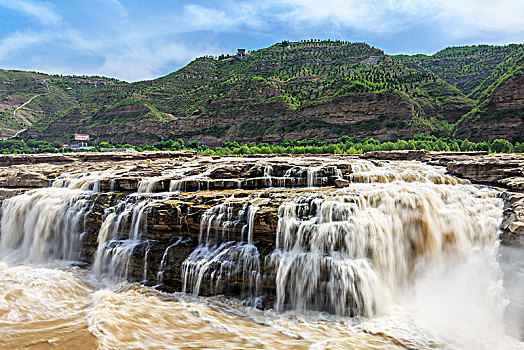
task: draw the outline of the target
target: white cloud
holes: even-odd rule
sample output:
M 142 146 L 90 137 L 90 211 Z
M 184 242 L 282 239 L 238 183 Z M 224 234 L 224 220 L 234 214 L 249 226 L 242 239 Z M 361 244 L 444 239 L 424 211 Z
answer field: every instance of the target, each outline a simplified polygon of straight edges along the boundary
M 148 45 L 140 44 L 123 48 L 106 56 L 104 64 L 98 69 L 103 75 L 120 77 L 128 81 L 134 81 L 154 78 L 158 76 L 158 70 L 168 64 L 180 63 L 189 61 L 202 53 L 197 50 L 192 50 L 179 43 L 161 42 L 155 45 Z
M 35 19 L 44 24 L 57 24 L 61 22 L 61 17 L 56 13 L 51 5 L 47 3 L 36 2 L 20 0 L 0 0 L 0 6 L 9 9 L 21 12 Z
M 441 0 L 436 2 L 435 10 L 436 21 L 442 24 L 446 32 L 451 35 L 458 38 L 466 38 L 486 34 L 499 35 L 507 33 L 524 33 L 524 2 L 520 0 L 463 0 L 459 1 L 453 0 Z
M 189 47 L 182 43 L 174 42 L 168 37 L 147 36 L 143 37 L 129 33 L 104 40 L 100 38 L 87 36 L 75 30 L 69 30 L 59 34 L 17 33 L 0 41 L 0 62 L 10 55 L 14 57 L 23 55 L 17 51 L 25 50 L 32 50 L 32 45 L 40 43 L 52 43 L 65 47 L 68 51 L 83 55 L 93 55 L 103 62 L 97 65 L 86 65 L 83 61 L 78 62 L 74 60 L 58 63 L 50 59 L 44 59 L 35 63 L 39 65 L 24 68 L 53 74 L 100 75 L 114 77 L 128 81 L 136 81 L 156 78 L 170 67 L 175 68 L 192 60 L 196 57 L 220 51 L 204 44 Z
M 288 4 L 289 10 L 277 15 L 282 22 L 287 23 L 291 23 L 302 26 L 306 25 L 316 25 L 328 23 L 343 27 L 348 27 L 375 32 L 376 31 L 382 31 L 386 28 L 389 21 L 382 21 L 384 14 L 382 9 L 375 8 L 373 1 L 366 2 L 353 0 L 325 0 L 320 3 L 314 0 L 284 0 L 282 3 Z
M 161 71 L 170 65 L 173 69 L 192 60 L 196 57 L 217 52 L 221 52 L 207 42 L 195 42 L 191 44 L 186 44 L 175 38 L 184 29 L 177 26 L 172 26 L 173 19 L 157 17 L 154 22 L 141 23 L 135 27 L 124 27 L 120 30 L 115 30 L 109 35 L 99 35 L 87 34 L 75 29 L 70 29 L 63 32 L 60 38 L 62 45 L 66 46 L 69 50 L 97 56 L 104 62 L 93 71 L 81 72 L 85 74 L 95 74 L 115 77 L 129 81 L 134 81 L 155 78 L 164 71 Z M 46 71 L 58 71 L 47 66 Z M 203 28 L 201 25 L 191 28 Z M 142 28 L 148 28 L 147 32 Z
M 48 42 L 52 40 L 53 35 L 47 33 L 25 32 L 26 33 L 19 32 L 15 32 L 15 33 L 2 39 L 0 42 L 0 60 L 4 59 L 4 58 L 14 54 L 18 51 L 28 48 L 36 44 L 44 42 Z
M 438 37 L 440 42 L 477 42 L 485 37 L 498 38 L 499 42 L 524 41 L 524 1 L 520 0 L 324 0 L 320 2 L 316 0 L 224 0 L 207 7 L 193 3 L 178 6 L 176 11 L 154 11 L 154 6 L 147 11 L 139 12 L 129 4 L 127 8 L 119 0 L 98 0 L 98 7 L 89 2 L 84 6 L 91 6 L 100 14 L 100 7 L 106 10 L 110 20 L 101 20 L 90 27 L 80 26 L 65 17 L 61 19 L 50 4 L 34 0 L 0 0 L 0 6 L 22 12 L 49 26 L 42 33 L 21 28 L 0 40 L 0 65 L 8 61 L 33 62 L 30 57 L 90 57 L 91 61 L 87 60 L 72 61 L 47 59 L 41 66 L 27 69 L 44 69 L 58 73 L 75 73 L 75 67 L 83 67 L 77 73 L 102 74 L 133 81 L 154 78 L 166 70 L 173 69 L 203 54 L 218 54 L 226 51 L 216 46 L 212 39 L 227 35 L 248 40 L 256 35 L 279 41 L 289 36 L 308 38 L 328 33 L 342 39 L 354 37 L 355 32 L 359 33 L 359 40 L 367 40 L 365 33 L 378 37 L 391 37 L 399 33 L 399 41 L 415 29 L 428 35 L 428 41 Z M 40 43 L 49 44 L 50 50 L 45 52 L 33 49 Z M 202 31 L 212 33 L 206 37 Z M 63 71 L 51 69 L 59 66 Z
M 404 28 L 416 20 L 424 20 L 425 12 L 416 4 L 417 0 L 325 0 L 321 2 L 314 0 L 267 0 L 259 4 L 260 14 L 270 13 L 273 21 L 278 21 L 283 25 L 287 25 L 297 29 L 306 30 L 312 28 L 331 26 L 338 28 L 348 28 L 364 32 L 379 33 L 393 30 L 397 31 Z
M 243 26 L 253 27 L 252 28 L 267 27 L 267 15 L 264 10 L 265 6 L 264 2 L 242 2 L 238 3 L 231 3 L 222 9 L 210 8 L 198 5 L 189 4 L 184 7 L 184 12 L 179 19 L 183 24 L 180 28 L 186 31 L 195 30 L 211 30 L 217 32 L 233 31 Z
M 233 18 L 228 18 L 225 12 L 213 9 L 207 8 L 202 6 L 190 4 L 185 6 L 185 10 L 184 19 L 188 20 L 189 24 L 193 27 L 201 30 L 212 29 L 220 29 L 220 26 L 225 26 L 229 27 L 233 22 Z
M 413 25 L 433 24 L 439 28 L 442 33 L 459 38 L 465 38 L 477 36 L 482 33 L 524 33 L 524 1 L 520 0 L 392 0 L 324 0 L 320 3 L 315 0 L 288 0 L 278 1 L 268 0 L 267 2 L 273 9 L 280 8 L 280 12 L 277 16 L 281 22 L 303 27 L 329 24 L 372 33 L 395 32 L 408 28 Z

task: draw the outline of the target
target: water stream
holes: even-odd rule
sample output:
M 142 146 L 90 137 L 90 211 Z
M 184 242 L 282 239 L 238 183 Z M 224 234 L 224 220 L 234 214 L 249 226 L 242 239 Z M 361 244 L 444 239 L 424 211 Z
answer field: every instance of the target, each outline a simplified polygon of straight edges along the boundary
M 504 208 L 497 191 L 446 175 L 443 169 L 412 162 L 373 163 L 360 160 L 333 161 L 316 159 L 299 164 L 286 164 L 281 160 L 266 164 L 244 164 L 246 177 L 260 178 L 260 188 L 247 191 L 241 189 L 184 191 L 191 181 L 223 181 L 212 177 L 220 165 L 192 163 L 187 169 L 173 169 L 151 178 L 142 178 L 134 192 L 114 192 L 123 173 L 102 172 L 63 174 L 47 188 L 28 191 L 3 202 L 0 243 L 0 341 L 3 349 L 183 349 L 188 348 L 241 349 L 524 349 L 508 323 L 519 324 L 524 315 L 507 317 L 508 286 L 503 285 L 498 234 Z M 335 179 L 349 179 L 349 185 L 343 188 L 329 187 Z M 238 184 L 249 182 L 239 177 Z

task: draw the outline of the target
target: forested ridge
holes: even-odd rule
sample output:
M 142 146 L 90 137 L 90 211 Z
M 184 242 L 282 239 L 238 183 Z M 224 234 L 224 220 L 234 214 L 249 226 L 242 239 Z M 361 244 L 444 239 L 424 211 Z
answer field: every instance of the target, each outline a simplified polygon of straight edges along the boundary
M 476 141 L 491 141 L 500 137 L 517 142 L 523 115 L 518 93 L 510 95 L 518 100 L 498 104 L 493 98 L 509 83 L 516 85 L 511 91 L 522 88 L 520 82 L 516 82 L 524 51 L 522 44 L 499 46 L 484 45 L 447 48 L 432 55 L 387 55 L 382 51 L 367 44 L 333 40 L 305 40 L 298 42 L 281 42 L 267 48 L 253 51 L 242 57 L 232 54 L 200 57 L 182 69 L 155 80 L 131 83 L 91 77 L 61 79 L 53 78 L 48 85 L 53 93 L 48 93 L 26 106 L 27 110 L 39 110 L 38 117 L 19 127 L 28 127 L 25 138 L 44 137 L 48 140 L 67 140 L 72 131 L 90 134 L 99 142 L 108 141 L 137 144 L 157 142 L 163 138 L 193 140 L 216 147 L 227 141 L 275 143 L 279 140 L 318 139 L 333 142 L 342 136 L 375 138 L 386 142 L 421 134 L 452 138 L 458 135 Z M 505 128 L 509 114 L 513 123 L 517 123 L 515 133 L 504 136 L 505 131 L 482 133 L 481 127 L 468 127 L 465 134 L 462 122 L 474 120 L 497 122 L 497 116 L 504 115 Z M 29 91 L 30 80 L 19 84 L 20 90 L 16 92 L 16 83 L 1 97 L 6 101 L 16 96 L 20 101 L 38 91 L 46 92 L 41 78 L 33 77 L 34 89 Z M 0 78 L 7 82 L 6 75 L 28 74 L 24 72 L 1 71 Z M 15 130 L 6 110 L 1 122 Z

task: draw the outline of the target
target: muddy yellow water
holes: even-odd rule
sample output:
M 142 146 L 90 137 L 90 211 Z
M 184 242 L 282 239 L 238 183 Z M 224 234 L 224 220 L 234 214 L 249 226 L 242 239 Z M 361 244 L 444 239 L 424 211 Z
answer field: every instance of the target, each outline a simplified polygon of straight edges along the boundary
M 459 339 L 442 337 L 436 329 L 427 328 L 416 320 L 417 312 L 401 306 L 393 307 L 388 314 L 369 319 L 342 318 L 322 313 L 277 313 L 272 310 L 263 311 L 243 306 L 242 302 L 218 297 L 212 298 L 199 298 L 178 294 L 167 294 L 134 284 L 121 284 L 110 288 L 104 287 L 88 273 L 80 269 L 55 266 L 40 267 L 0 262 L 0 340 L 2 349 L 260 349 L 483 349 L 520 349 L 523 345 L 513 338 L 494 332 L 492 345 L 479 333 L 477 343 L 474 338 Z
M 0 341 L 3 349 L 35 349 L 62 348 L 97 349 L 97 339 L 88 331 L 86 322 L 88 309 L 91 304 L 91 296 L 92 290 L 73 272 L 56 269 L 42 268 L 27 266 L 9 266 L 5 263 L 0 263 Z
M 219 298 L 192 298 L 179 294 L 169 295 L 136 285 L 122 285 L 113 290 L 105 288 L 97 290 L 90 282 L 87 274 L 78 269 L 34 267 L 0 263 L 0 338 L 3 349 L 180 349 L 198 348 L 219 349 L 298 349 L 319 348 L 344 348 L 348 346 L 359 349 L 388 349 L 396 345 L 390 340 L 355 331 L 352 326 L 341 321 L 329 321 L 320 319 L 308 322 L 295 316 L 275 315 L 255 309 L 243 307 L 241 303 Z

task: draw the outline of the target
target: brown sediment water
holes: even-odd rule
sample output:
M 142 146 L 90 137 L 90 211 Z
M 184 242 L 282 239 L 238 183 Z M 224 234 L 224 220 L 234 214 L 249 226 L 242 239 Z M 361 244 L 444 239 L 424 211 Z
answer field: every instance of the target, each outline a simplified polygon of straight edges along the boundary
M 350 344 L 355 349 L 389 349 L 396 344 L 389 339 L 357 331 L 347 320 L 329 320 L 329 315 L 318 315 L 312 322 L 304 315 L 280 315 L 242 306 L 241 302 L 220 298 L 196 298 L 181 294 L 165 294 L 143 286 L 123 284 L 115 290 L 103 289 L 95 290 L 88 286 L 85 273 L 54 268 L 16 266 L 0 263 L 0 291 L 2 299 L 0 322 L 2 349 L 184 349 L 193 348 L 226 349 L 262 348 L 275 349 L 307 349 L 314 345 L 323 344 L 322 348 L 344 348 Z
M 60 348 L 97 349 L 97 340 L 88 330 L 86 319 L 91 300 L 92 289 L 84 283 L 77 272 L 64 270 L 30 266 L 13 266 L 4 262 L 0 262 L 0 343 L 3 349 L 39 349 Z
M 313 160 L 279 169 L 282 163 L 258 164 L 262 188 L 253 190 L 246 195 L 234 189 L 213 192 L 213 205 L 195 204 L 193 211 L 201 210 L 198 237 L 163 240 L 149 237 L 147 214 L 166 201 L 186 201 L 181 190 L 192 186 L 198 197 L 205 195 L 219 164 L 199 164 L 141 180 L 136 192 L 118 196 L 105 208 L 91 252 L 89 268 L 76 267 L 82 258 L 87 219 L 100 203 L 92 199 L 109 177 L 113 184 L 112 172 L 63 174 L 50 188 L 29 191 L 4 202 L 0 242 L 0 341 L 2 349 L 452 349 L 524 349 L 523 343 L 507 333 L 503 318 L 508 302 L 500 274 L 498 234 L 503 205 L 495 190 L 474 185 L 445 174 L 444 169 L 413 162 L 391 162 L 375 163 L 359 160 Z M 141 255 L 140 279 L 156 282 L 161 286 L 165 281 L 171 251 L 193 239 L 193 246 L 179 266 L 180 292 L 166 293 L 149 286 L 129 282 L 134 256 Z M 268 252 L 260 241 L 255 219 L 270 208 L 272 201 L 279 201 L 274 213 L 276 222 Z M 154 267 L 149 265 L 150 242 L 164 245 Z M 343 188 L 314 187 L 344 177 L 348 181 Z M 274 293 L 272 305 L 263 304 L 266 293 Z M 149 193 L 163 186 L 170 191 L 153 195 Z M 352 173 L 342 174 L 349 164 Z M 285 188 L 286 183 L 300 188 Z

